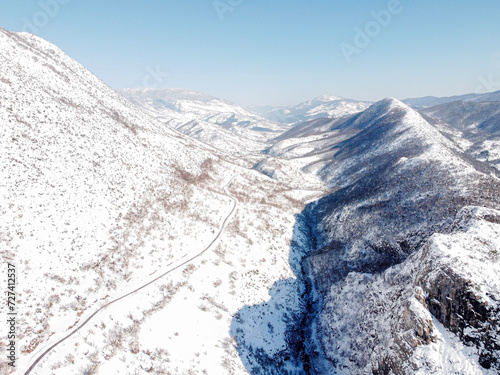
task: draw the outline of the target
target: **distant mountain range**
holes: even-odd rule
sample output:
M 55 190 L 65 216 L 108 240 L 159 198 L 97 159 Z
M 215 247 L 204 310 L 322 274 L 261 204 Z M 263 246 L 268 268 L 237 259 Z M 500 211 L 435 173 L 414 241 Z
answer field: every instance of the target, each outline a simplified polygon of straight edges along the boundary
M 500 170 L 500 101 L 488 101 L 477 100 L 473 101 L 455 101 L 420 110 L 423 115 L 438 121 L 436 125 L 443 132 L 460 144 L 470 155 L 479 160 L 487 162 L 498 170 Z M 493 98 L 498 97 L 498 95 L 491 95 L 487 98 Z
M 191 90 L 183 89 L 154 89 L 140 88 L 118 90 L 129 100 L 145 109 L 153 116 L 182 132 L 222 151 L 256 160 L 255 155 L 271 146 L 271 154 L 276 154 L 285 138 L 294 138 L 300 143 L 306 143 L 308 148 L 329 145 L 324 130 L 335 124 L 338 120 L 362 112 L 374 103 L 341 98 L 336 96 L 324 95 L 296 105 L 287 107 L 263 107 L 248 109 L 240 105 Z M 472 108 L 480 108 L 471 103 L 500 102 L 500 91 L 486 94 L 472 94 L 442 98 L 429 97 L 406 99 L 402 102 L 430 117 L 434 117 L 441 122 L 446 122 L 451 115 L 449 122 L 456 123 L 458 114 L 454 115 L 450 112 L 466 105 L 460 112 L 472 110 L 467 117 L 470 121 L 474 117 Z M 490 159 L 494 160 L 498 159 L 496 151 L 486 139 L 487 133 L 476 134 L 474 152 L 491 155 Z M 482 106 L 481 113 L 474 116 L 487 116 L 487 110 L 494 111 L 489 115 L 491 123 L 496 121 L 495 103 Z M 288 140 L 285 147 L 290 151 L 292 146 Z M 303 138 L 306 132 L 314 138 Z M 454 131 L 464 130 L 451 126 Z M 443 115 L 438 116 L 437 111 Z M 482 135 L 484 139 L 478 140 Z
M 226 152 L 240 156 L 249 155 L 260 152 L 265 147 L 265 143 L 283 132 L 287 128 L 283 125 L 265 119 L 240 105 L 191 90 L 181 89 L 153 89 L 141 88 L 139 89 L 122 89 L 118 91 L 135 104 L 141 107 L 159 120 L 183 133 Z
M 319 118 L 338 118 L 361 111 L 369 107 L 372 103 L 370 102 L 347 99 L 335 96 L 328 95 L 324 95 L 296 105 L 285 107 L 265 107 L 255 108 L 253 109 L 267 119 L 281 123 L 291 124 L 295 124 Z
M 418 98 L 411 98 L 403 100 L 404 103 L 416 109 L 420 109 L 434 106 L 451 102 L 456 101 L 479 102 L 500 101 L 500 91 L 496 91 L 491 93 L 479 94 L 470 94 L 460 95 L 448 97 L 439 97 L 429 96 Z

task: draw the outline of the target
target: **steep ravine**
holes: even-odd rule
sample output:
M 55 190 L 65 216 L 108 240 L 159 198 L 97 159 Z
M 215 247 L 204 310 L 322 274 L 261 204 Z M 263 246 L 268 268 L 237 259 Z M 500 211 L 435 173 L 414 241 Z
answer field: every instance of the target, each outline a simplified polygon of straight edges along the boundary
M 297 318 L 290 326 L 288 330 L 287 340 L 292 356 L 296 363 L 296 368 L 301 368 L 304 374 L 309 374 L 314 375 L 324 373 L 323 362 L 324 364 L 323 351 L 319 350 L 316 335 L 316 322 L 317 312 L 321 310 L 322 300 L 321 295 L 317 293 L 308 264 L 307 258 L 316 248 L 316 237 L 314 233 L 316 224 L 315 216 L 311 215 L 311 211 L 306 209 L 301 214 L 297 215 L 297 220 L 294 232 L 294 240 L 291 245 L 290 262 L 297 276 L 299 286 L 301 306 L 302 308 Z
M 281 280 L 274 284 L 269 293 L 271 297 L 269 301 L 261 304 L 246 307 L 239 311 L 233 319 L 231 331 L 235 338 L 239 354 L 249 374 L 282 375 L 324 374 L 329 372 L 319 365 L 324 362 L 322 351 L 318 349 L 315 339 L 316 331 L 315 327 L 316 313 L 321 310 L 321 297 L 315 290 L 307 265 L 307 257 L 315 248 L 315 237 L 312 233 L 315 226 L 314 217 L 310 217 L 307 209 L 297 215 L 290 247 L 289 264 L 296 278 Z M 264 325 L 261 320 L 270 322 Z M 275 329 L 269 329 L 271 323 Z M 263 346 L 262 341 L 268 344 Z

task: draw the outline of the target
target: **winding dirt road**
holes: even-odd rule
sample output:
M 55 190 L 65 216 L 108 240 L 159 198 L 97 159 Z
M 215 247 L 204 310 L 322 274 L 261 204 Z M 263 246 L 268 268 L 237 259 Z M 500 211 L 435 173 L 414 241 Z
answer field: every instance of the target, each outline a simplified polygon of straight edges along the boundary
M 132 291 L 104 305 L 97 310 L 75 329 L 69 334 L 57 341 L 36 358 L 29 368 L 24 373 L 24 375 L 30 374 L 31 372 L 43 358 L 57 346 L 72 336 L 87 324 L 95 316 L 109 306 L 121 300 L 126 298 L 147 287 L 168 274 L 186 265 L 196 259 L 200 257 L 212 247 L 215 242 L 219 239 L 223 232 L 223 231 L 234 212 L 238 203 L 237 199 L 229 194 L 227 188 L 238 175 L 234 175 L 223 187 L 223 190 L 226 196 L 232 200 L 233 206 L 231 210 L 222 223 L 217 234 L 207 247 L 197 254 L 184 262 L 175 266 L 164 272 L 154 279 Z

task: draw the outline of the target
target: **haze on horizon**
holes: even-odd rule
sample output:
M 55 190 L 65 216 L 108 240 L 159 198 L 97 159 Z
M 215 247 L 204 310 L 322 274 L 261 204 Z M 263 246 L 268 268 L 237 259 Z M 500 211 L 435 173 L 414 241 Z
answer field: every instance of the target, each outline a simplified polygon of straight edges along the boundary
M 477 2 L 384 0 L 367 2 L 324 1 L 313 3 L 302 1 L 195 0 L 187 2 L 153 0 L 146 5 L 131 0 L 99 2 L 91 0 L 84 3 L 71 0 L 32 0 L 20 2 L 1 1 L 0 26 L 12 31 L 30 31 L 55 44 L 114 88 L 137 87 L 181 87 L 195 90 L 246 105 L 292 105 L 325 94 L 374 101 L 390 96 L 402 99 L 429 95 L 446 96 L 500 90 L 500 22 L 500 2 L 492 0 Z

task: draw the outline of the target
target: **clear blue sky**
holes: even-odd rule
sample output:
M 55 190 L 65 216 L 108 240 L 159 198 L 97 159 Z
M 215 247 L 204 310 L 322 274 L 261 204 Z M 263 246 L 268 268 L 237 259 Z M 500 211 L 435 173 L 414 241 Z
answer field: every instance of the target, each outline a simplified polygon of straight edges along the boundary
M 33 25 L 27 28 L 58 46 L 114 88 L 149 86 L 190 88 L 247 105 L 283 105 L 294 104 L 324 94 L 368 100 L 378 100 L 388 95 L 402 99 L 429 95 L 442 96 L 500 89 L 500 0 L 469 1 L 445 0 L 402 0 L 388 23 L 376 20 L 371 12 L 388 11 L 389 5 L 398 1 L 298 0 L 99 0 L 0 0 L 0 26 L 12 31 L 20 31 L 26 28 L 26 19 Z M 369 40 L 355 40 L 357 30 L 370 32 Z M 357 48 L 347 60 L 343 49 Z

